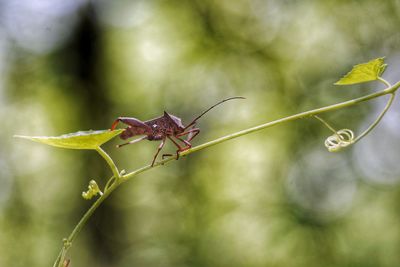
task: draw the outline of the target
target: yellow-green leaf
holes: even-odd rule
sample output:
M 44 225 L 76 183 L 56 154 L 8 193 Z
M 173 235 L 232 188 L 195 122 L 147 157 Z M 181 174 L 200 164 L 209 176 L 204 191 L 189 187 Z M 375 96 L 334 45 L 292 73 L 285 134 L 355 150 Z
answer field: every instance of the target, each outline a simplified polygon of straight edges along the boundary
M 372 81 L 377 80 L 384 71 L 387 65 L 388 64 L 384 64 L 384 57 L 378 58 L 370 61 L 366 63 L 359 64 L 354 66 L 350 72 L 345 75 L 345 76 L 335 83 L 335 85 L 347 85 L 360 83 Z
M 15 135 L 15 137 L 22 138 L 41 143 L 57 147 L 72 149 L 95 149 L 121 133 L 123 129 L 112 130 L 85 131 L 81 131 L 74 133 L 66 134 L 59 136 L 55 137 L 49 136 L 27 136 Z

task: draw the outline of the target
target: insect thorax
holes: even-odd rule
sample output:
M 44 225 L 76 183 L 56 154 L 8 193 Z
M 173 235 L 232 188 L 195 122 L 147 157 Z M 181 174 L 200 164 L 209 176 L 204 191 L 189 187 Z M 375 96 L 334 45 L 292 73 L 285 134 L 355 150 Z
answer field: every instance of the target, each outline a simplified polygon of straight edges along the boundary
M 184 130 L 184 126 L 182 124 L 180 119 L 175 116 L 169 114 L 165 112 L 164 111 L 164 115 L 160 117 L 150 120 L 143 122 L 147 125 L 152 129 L 152 132 L 155 137 L 169 135 L 173 135 L 181 132 Z

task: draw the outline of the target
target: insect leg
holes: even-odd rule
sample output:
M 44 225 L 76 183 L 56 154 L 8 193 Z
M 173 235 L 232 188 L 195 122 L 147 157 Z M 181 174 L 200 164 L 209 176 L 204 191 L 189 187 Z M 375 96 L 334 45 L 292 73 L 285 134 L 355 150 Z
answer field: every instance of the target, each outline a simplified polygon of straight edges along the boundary
M 123 146 L 131 144 L 142 141 L 142 140 L 146 140 L 148 138 L 147 136 L 143 136 L 143 137 L 133 140 L 129 142 L 118 145 L 116 146 L 119 148 Z
M 111 130 L 114 130 L 118 123 L 121 122 L 125 124 L 129 125 L 133 127 L 141 127 L 146 129 L 147 130 L 151 130 L 151 128 L 143 122 L 135 118 L 129 117 L 118 117 L 113 123 L 111 127 Z
M 164 159 L 166 157 L 170 157 L 174 155 L 172 154 L 171 154 L 167 153 L 169 154 L 164 154 L 162 155 L 162 159 Z
M 185 147 L 181 147 L 172 137 L 168 135 L 167 137 L 178 147 L 178 150 L 176 152 L 176 159 L 179 159 L 179 152 L 185 151 L 186 150 L 192 147 L 191 143 L 190 142 L 198 133 L 199 135 L 200 129 L 198 128 L 194 128 L 187 131 L 174 136 L 176 138 L 182 142 L 187 146 Z M 179 137 L 183 136 L 188 134 L 193 134 L 186 140 L 185 140 Z M 172 154 L 163 154 L 162 157 L 172 156 Z
M 187 145 L 188 146 L 182 149 L 185 150 L 186 150 L 192 147 L 191 143 L 189 142 L 196 136 L 200 133 L 200 129 L 198 128 L 194 128 L 187 131 L 176 135 L 175 137 Z M 184 136 L 184 135 L 188 135 L 188 138 L 185 140 L 179 137 Z
M 152 168 L 153 167 L 156 159 L 159 153 L 165 144 L 166 138 L 165 140 L 165 136 L 162 140 L 162 141 L 159 146 L 155 155 L 151 164 Z
M 183 148 L 169 135 L 167 135 L 167 138 L 171 140 L 178 148 L 178 150 L 176 152 L 176 160 L 180 159 L 179 158 L 179 152 L 184 151 L 184 148 Z
M 188 141 L 176 136 L 174 136 L 175 138 L 182 142 L 187 146 L 185 147 L 183 147 L 182 150 L 183 151 L 188 149 L 192 147 L 190 146 L 192 146 L 190 142 L 188 142 Z
M 194 139 L 194 137 L 198 135 L 200 133 L 200 129 L 198 128 L 194 128 L 192 129 L 187 132 L 189 135 L 188 134 L 188 138 L 189 139 L 185 140 L 189 142 Z

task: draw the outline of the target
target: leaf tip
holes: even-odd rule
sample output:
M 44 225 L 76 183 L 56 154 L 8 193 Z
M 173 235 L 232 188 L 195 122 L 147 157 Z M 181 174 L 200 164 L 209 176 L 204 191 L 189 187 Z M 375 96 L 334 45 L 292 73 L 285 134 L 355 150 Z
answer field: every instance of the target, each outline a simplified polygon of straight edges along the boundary
M 96 149 L 103 144 L 107 142 L 123 131 L 123 129 L 119 129 L 114 131 L 102 130 L 78 131 L 78 132 L 56 136 L 32 136 L 14 135 L 14 137 L 21 138 L 36 142 L 42 143 L 53 146 L 57 147 L 73 149 Z

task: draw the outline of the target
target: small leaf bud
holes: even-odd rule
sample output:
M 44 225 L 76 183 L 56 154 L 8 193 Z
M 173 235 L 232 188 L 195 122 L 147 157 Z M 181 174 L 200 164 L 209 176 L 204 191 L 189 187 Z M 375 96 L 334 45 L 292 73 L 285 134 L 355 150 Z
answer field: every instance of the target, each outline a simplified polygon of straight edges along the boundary
M 86 192 L 82 192 L 82 197 L 87 200 L 90 199 L 98 194 L 102 195 L 102 193 L 97 184 L 94 180 L 92 180 L 89 182 L 88 189 Z

